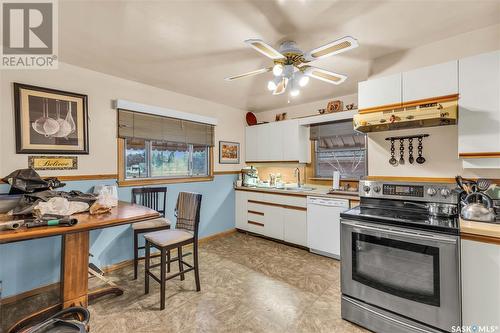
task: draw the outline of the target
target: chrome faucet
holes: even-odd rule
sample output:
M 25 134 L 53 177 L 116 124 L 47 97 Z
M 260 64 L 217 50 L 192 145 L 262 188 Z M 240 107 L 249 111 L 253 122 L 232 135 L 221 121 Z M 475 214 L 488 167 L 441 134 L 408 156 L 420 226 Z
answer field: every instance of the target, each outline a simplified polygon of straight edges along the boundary
M 300 189 L 301 185 L 300 173 L 300 169 L 297 167 L 294 172 L 294 173 L 297 178 L 297 187 L 299 187 Z

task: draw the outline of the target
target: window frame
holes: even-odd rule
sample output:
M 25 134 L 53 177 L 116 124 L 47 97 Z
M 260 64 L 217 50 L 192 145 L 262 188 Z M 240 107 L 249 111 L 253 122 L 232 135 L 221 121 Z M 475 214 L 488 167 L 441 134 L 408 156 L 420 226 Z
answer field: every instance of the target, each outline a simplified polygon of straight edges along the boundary
M 332 177 L 319 177 L 317 173 L 317 158 L 316 149 L 317 141 L 312 139 L 311 144 L 311 162 L 310 164 L 313 177 L 311 177 L 308 179 L 319 181 L 330 181 L 331 183 Z M 365 169 L 366 177 L 369 173 L 368 166 L 368 139 L 366 135 L 365 140 Z M 361 179 L 347 178 L 341 178 L 341 181 L 353 182 L 357 182 Z
M 209 146 L 208 149 L 208 175 L 198 176 L 182 176 L 160 177 L 136 178 L 126 178 L 126 173 L 125 169 L 126 163 L 126 158 L 125 139 L 121 138 L 118 138 L 118 186 L 137 186 L 161 184 L 183 183 L 212 181 L 214 178 L 214 152 L 213 147 Z

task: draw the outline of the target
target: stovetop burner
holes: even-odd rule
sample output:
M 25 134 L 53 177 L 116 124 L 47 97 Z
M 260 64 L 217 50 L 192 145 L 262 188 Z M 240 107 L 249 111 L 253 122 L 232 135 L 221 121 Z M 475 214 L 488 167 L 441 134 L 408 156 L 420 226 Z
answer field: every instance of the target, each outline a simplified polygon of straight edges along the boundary
M 352 219 L 383 224 L 419 229 L 430 230 L 452 234 L 459 234 L 459 221 L 458 217 L 449 217 L 433 216 L 417 212 L 413 210 L 405 210 L 368 207 L 359 206 L 342 213 L 341 214 L 341 218 Z
M 459 234 L 458 201 L 458 193 L 455 189 L 455 185 L 448 183 L 420 183 L 416 182 L 406 183 L 387 181 L 379 181 L 361 180 L 360 185 L 360 206 L 356 207 L 341 214 L 341 218 L 360 220 L 368 222 L 420 229 L 452 234 Z M 434 212 L 428 206 L 434 206 Z M 441 207 L 448 208 L 440 211 Z

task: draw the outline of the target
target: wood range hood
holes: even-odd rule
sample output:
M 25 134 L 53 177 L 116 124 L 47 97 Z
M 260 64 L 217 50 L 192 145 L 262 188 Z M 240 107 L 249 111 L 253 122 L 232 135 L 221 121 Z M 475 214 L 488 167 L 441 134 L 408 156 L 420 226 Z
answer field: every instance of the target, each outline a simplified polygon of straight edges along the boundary
M 360 132 L 366 133 L 405 129 L 451 125 L 457 124 L 458 106 L 458 94 L 436 97 L 428 99 L 388 105 L 366 109 L 360 109 L 358 114 L 354 115 L 353 119 L 354 129 Z

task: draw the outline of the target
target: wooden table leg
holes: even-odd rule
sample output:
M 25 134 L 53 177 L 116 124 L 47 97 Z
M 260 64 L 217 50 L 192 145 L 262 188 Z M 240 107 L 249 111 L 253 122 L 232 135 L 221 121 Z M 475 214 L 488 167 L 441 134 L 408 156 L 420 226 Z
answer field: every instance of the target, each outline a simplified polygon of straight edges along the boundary
M 42 321 L 54 314 L 61 309 L 73 306 L 82 306 L 86 307 L 88 303 L 88 282 L 89 230 L 80 232 L 67 234 L 62 235 L 61 273 L 61 288 L 60 303 L 39 311 L 21 320 L 12 326 L 8 331 L 10 333 L 19 332 L 26 327 Z
M 61 284 L 61 301 L 64 308 L 75 306 L 81 306 L 86 307 L 88 303 L 88 279 L 89 247 L 89 231 L 82 231 L 82 232 L 67 234 L 63 235 L 62 247 Z

